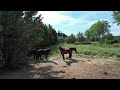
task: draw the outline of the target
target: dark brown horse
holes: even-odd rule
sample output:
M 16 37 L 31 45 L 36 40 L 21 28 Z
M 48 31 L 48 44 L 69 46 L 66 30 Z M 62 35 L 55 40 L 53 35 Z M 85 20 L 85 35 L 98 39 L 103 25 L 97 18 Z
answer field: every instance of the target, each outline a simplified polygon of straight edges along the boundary
M 45 48 L 47 49 L 33 49 L 28 53 L 28 57 L 32 57 L 33 55 L 34 59 L 38 59 L 38 58 L 42 59 L 41 56 L 42 55 L 46 55 L 46 59 L 47 59 L 49 54 L 51 54 L 51 49 L 49 48 Z
M 37 49 L 33 49 L 29 51 L 28 56 L 28 57 L 32 57 L 33 55 L 34 59 L 37 59 Z
M 74 50 L 77 54 L 77 52 L 76 48 L 71 48 L 65 49 L 67 48 L 63 48 L 60 46 L 59 45 L 59 49 L 63 58 L 64 61 L 65 59 L 64 54 L 69 54 L 69 58 L 73 57 L 72 56 L 72 51 Z
M 39 57 L 42 61 L 41 55 L 45 55 L 47 60 L 49 54 L 51 54 L 51 49 L 49 48 L 46 49 L 39 49 L 37 53 L 37 60 Z

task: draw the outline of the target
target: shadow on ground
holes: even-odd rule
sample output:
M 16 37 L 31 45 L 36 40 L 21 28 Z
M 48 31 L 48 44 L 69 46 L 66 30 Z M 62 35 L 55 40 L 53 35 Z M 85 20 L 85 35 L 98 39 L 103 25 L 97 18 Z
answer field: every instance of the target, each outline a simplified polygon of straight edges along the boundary
M 66 60 L 64 60 L 67 65 L 70 66 L 72 65 L 70 64 L 77 63 L 80 61 L 85 62 L 84 60 L 73 59 L 71 58 L 66 58 Z
M 27 71 L 28 72 L 25 72 L 24 78 L 27 78 L 25 79 L 29 78 L 33 78 L 37 79 L 35 78 L 40 79 L 59 79 L 63 78 L 63 76 L 59 77 L 56 76 L 61 73 L 65 73 L 65 72 L 61 70 L 59 71 L 53 71 L 52 69 L 53 67 L 52 66 L 48 66 L 36 68 L 33 66 L 29 65 Z M 26 71 L 26 70 L 25 69 L 25 71 Z
M 67 60 L 68 61 L 64 60 L 68 66 L 71 66 L 72 63 L 77 63 L 79 61 L 75 59 L 66 58 Z
M 29 59 L 29 63 L 33 64 L 34 62 L 34 64 L 41 63 L 52 63 L 56 65 L 59 65 L 53 61 L 52 61 L 48 59 L 44 59 L 40 60 L 40 59 L 37 60 L 33 59 Z
M 0 75 L 0 79 L 60 79 L 64 77 L 63 75 L 58 75 L 66 72 L 64 70 L 54 71 L 52 70 L 53 66 L 43 66 L 45 67 L 42 66 L 36 67 L 33 65 L 31 64 L 41 63 L 39 62 L 46 63 L 52 63 L 56 65 L 58 64 L 52 61 L 46 60 L 29 60 L 31 61 L 30 64 L 25 65 L 20 67 L 19 69 L 11 70 L 6 71 L 1 73 Z

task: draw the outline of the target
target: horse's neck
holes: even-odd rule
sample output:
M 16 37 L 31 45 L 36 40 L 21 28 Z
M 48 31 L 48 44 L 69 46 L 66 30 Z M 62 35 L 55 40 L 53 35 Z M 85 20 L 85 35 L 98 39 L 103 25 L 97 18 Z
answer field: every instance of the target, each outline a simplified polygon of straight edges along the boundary
M 75 49 L 71 49 L 71 51 L 75 51 Z

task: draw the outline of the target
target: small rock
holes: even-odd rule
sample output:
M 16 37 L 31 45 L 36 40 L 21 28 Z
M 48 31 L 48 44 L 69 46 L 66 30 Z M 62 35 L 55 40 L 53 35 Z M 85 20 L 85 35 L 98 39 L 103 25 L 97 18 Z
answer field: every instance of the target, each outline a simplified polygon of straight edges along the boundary
M 62 67 L 66 67 L 68 66 L 64 66 Z
M 107 75 L 107 72 L 104 72 L 105 75 Z

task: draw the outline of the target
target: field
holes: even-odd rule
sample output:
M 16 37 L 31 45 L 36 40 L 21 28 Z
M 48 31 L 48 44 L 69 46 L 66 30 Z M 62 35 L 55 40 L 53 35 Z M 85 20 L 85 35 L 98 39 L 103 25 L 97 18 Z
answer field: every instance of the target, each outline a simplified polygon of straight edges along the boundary
M 104 57 L 116 57 L 120 58 L 120 44 L 111 44 L 113 45 L 105 44 L 83 44 L 85 45 L 81 44 L 79 45 L 69 44 L 63 43 L 65 44 L 61 44 L 61 46 L 65 48 L 72 47 L 76 47 L 79 54 L 89 55 L 93 56 Z M 57 47 L 56 45 L 52 47 L 53 56 L 54 55 L 55 55 L 59 53 L 58 47 L 59 45 Z
M 65 60 L 62 60 L 62 58 L 59 54 L 58 45 L 52 46 L 52 56 L 49 56 L 48 60 L 44 59 L 44 60 L 37 59 L 39 60 L 34 60 L 33 58 L 29 58 L 26 60 L 28 64 L 20 67 L 20 68 L 13 70 L 9 70 L 5 72 L 1 72 L 0 75 L 0 79 L 74 79 L 72 78 L 77 79 L 120 79 L 120 57 L 119 59 L 120 53 L 120 46 L 119 44 L 109 45 L 101 45 L 99 44 L 83 45 L 64 44 L 60 46 L 62 46 L 66 48 L 69 47 L 76 47 L 79 53 L 80 54 L 77 54 L 73 53 L 73 55 L 72 59 L 68 59 L 68 55 L 65 55 Z

